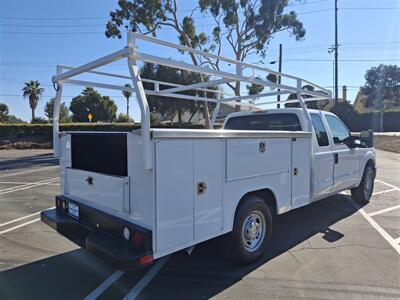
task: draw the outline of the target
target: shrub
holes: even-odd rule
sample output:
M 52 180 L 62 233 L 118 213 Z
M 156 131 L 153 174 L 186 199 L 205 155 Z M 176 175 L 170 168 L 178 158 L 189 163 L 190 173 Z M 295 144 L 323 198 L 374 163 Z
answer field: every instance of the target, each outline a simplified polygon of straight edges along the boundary
M 49 122 L 49 121 L 41 117 L 37 117 L 31 120 L 31 124 L 48 124 Z
M 41 136 L 52 137 L 52 124 L 0 124 L 0 137 L 22 137 Z M 116 131 L 127 132 L 141 128 L 139 123 L 135 123 L 70 123 L 60 124 L 60 131 Z M 182 125 L 157 125 L 153 127 L 162 128 L 189 128 L 198 129 L 205 127 L 201 125 L 192 125 L 188 126 Z

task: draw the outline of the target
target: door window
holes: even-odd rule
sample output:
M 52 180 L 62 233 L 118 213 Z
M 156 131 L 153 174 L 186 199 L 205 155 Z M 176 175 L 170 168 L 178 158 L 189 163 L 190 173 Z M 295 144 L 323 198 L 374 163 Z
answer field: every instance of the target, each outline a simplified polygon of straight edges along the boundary
M 350 136 L 350 134 L 348 130 L 345 126 L 337 117 L 330 115 L 326 115 L 326 119 L 329 127 L 331 131 L 333 139 L 335 144 L 339 144 L 343 142 L 344 140 Z
M 311 117 L 315 133 L 317 138 L 318 144 L 320 147 L 327 146 L 329 145 L 329 142 L 325 126 L 324 125 L 320 115 L 312 112 Z

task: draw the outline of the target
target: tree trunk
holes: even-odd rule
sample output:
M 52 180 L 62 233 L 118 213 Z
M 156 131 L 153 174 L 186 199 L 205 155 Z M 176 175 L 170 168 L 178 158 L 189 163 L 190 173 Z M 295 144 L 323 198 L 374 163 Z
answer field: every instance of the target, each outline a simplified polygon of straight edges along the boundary
M 207 102 L 203 102 L 203 111 L 205 120 L 205 124 L 206 128 L 210 128 L 210 114 L 208 106 L 208 103 Z
M 32 108 L 31 110 L 32 112 L 32 122 L 35 118 L 35 109 Z
M 182 110 L 180 109 L 178 109 L 178 123 L 181 124 L 182 124 Z
M 127 115 L 129 118 L 129 99 L 127 96 Z M 129 122 L 129 121 L 128 120 L 128 122 Z
M 383 122 L 384 116 L 384 110 L 383 107 L 380 111 L 380 127 L 379 125 L 380 129 L 380 132 L 383 132 L 384 130 Z

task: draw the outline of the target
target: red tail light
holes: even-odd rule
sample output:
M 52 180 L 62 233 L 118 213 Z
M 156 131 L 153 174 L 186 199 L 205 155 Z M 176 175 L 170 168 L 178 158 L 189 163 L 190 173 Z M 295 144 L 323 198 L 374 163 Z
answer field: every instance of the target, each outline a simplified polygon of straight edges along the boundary
M 141 246 L 142 242 L 142 237 L 140 233 L 139 232 L 135 232 L 133 236 L 132 235 L 132 240 L 133 244 L 137 247 Z

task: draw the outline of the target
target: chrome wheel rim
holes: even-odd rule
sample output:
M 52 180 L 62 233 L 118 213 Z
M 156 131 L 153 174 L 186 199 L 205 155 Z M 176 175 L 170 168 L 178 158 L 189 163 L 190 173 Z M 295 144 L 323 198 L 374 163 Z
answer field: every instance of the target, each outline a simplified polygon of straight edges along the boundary
M 265 237 L 266 227 L 265 217 L 261 212 L 257 210 L 258 211 L 253 211 L 248 214 L 243 223 L 242 230 L 242 242 L 244 247 L 247 251 L 252 252 L 257 251 L 260 247 Z
M 367 170 L 364 181 L 364 197 L 368 199 L 371 195 L 372 191 L 373 177 L 373 173 L 371 169 L 367 169 Z

